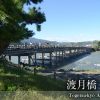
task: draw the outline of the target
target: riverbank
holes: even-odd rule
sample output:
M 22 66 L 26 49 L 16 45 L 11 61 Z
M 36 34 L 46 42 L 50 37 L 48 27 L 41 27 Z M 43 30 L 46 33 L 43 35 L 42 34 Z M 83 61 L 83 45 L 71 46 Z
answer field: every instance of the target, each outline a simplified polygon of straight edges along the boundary
M 60 80 L 68 81 L 69 80 L 73 80 L 77 82 L 79 82 L 79 80 L 84 80 L 86 82 L 85 85 L 89 79 L 90 82 L 91 81 L 93 81 L 91 80 L 95 81 L 96 85 L 96 87 L 97 88 L 93 89 L 92 90 L 99 91 L 100 91 L 100 70 L 87 70 L 81 71 L 83 70 L 78 71 L 72 70 L 74 71 L 67 71 L 60 73 L 57 74 L 57 78 Z M 87 91 L 91 91 L 91 90 L 90 88 L 90 90 L 86 88 L 87 89 L 82 90 L 81 88 L 80 91 L 85 91 L 83 90 Z
M 35 75 L 32 73 L 26 71 L 19 67 L 11 67 L 9 66 L 8 68 L 8 64 L 10 64 L 6 61 L 2 60 L 2 62 L 0 59 L 0 91 L 14 91 L 18 90 L 25 91 L 29 90 L 42 91 L 61 91 L 65 90 L 64 84 L 66 84 L 63 81 L 57 80 L 54 79 L 49 77 L 50 76 Z
M 100 81 L 100 76 L 99 72 L 100 72 L 99 70 L 77 70 L 79 71 L 75 70 L 64 70 L 60 71 L 62 70 L 57 70 L 56 73 L 56 78 L 57 80 L 54 79 L 54 71 L 48 72 L 43 72 L 39 73 L 35 77 L 33 73 L 28 73 L 29 71 L 26 72 L 23 68 L 11 66 L 8 67 L 8 62 L 6 61 L 1 61 L 2 63 L 0 65 L 0 78 L 1 76 L 0 80 L 1 84 L 5 84 L 1 86 L 5 87 L 2 89 L 1 87 L 1 90 L 15 90 L 19 89 L 26 90 L 30 89 L 35 90 L 39 90 L 48 91 L 52 90 L 57 91 L 62 91 L 66 90 L 65 85 L 65 80 L 72 79 L 78 80 L 81 79 L 94 79 L 98 80 L 99 83 Z M 79 59 L 78 57 L 77 59 Z
M 94 70 L 85 70 L 75 71 L 72 73 L 81 74 L 92 74 L 90 75 L 96 74 L 100 74 L 100 70 L 96 70 L 98 69 Z
M 59 73 L 57 73 L 56 80 L 52 78 L 49 77 L 51 76 L 47 76 L 37 75 L 35 76 L 31 73 L 25 72 L 27 71 L 20 69 L 22 68 L 16 67 L 18 68 L 7 67 L 7 62 L 3 61 L 5 62 L 0 63 L 0 90 L 4 92 L 5 91 L 9 91 L 8 93 L 6 96 L 7 100 L 11 100 L 11 95 L 13 99 L 14 98 L 17 98 L 19 100 L 19 99 L 24 100 L 27 98 L 31 100 L 35 99 L 42 100 L 40 99 L 47 100 L 55 100 L 55 97 L 58 100 L 74 100 L 74 98 L 69 98 L 68 95 L 69 92 L 66 90 L 65 86 L 65 82 L 61 80 L 76 79 L 97 79 L 95 78 L 100 79 L 100 76 L 99 71 L 91 71 L 89 70 L 85 71 L 79 70 L 81 71 L 74 71 L 76 70 L 71 71 L 67 71 Z M 11 94 L 9 92 L 11 92 L 11 91 L 15 91 L 14 94 L 14 96 Z M 79 93 L 79 91 L 75 91 L 75 93 Z M 47 92 L 49 91 L 56 91 L 54 92 Z M 42 91 L 48 91 L 46 92 L 40 92 Z M 62 91 L 58 93 L 57 91 Z M 87 100 L 89 99 L 84 99 Z M 98 82 L 97 84 L 99 84 Z M 66 92 L 63 92 L 64 91 Z

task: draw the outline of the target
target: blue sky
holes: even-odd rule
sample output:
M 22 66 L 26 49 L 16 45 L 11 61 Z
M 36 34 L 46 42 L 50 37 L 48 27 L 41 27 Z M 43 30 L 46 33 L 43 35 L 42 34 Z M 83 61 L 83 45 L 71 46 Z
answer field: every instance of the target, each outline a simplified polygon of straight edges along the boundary
M 28 25 L 29 29 L 33 30 L 36 34 L 33 36 L 40 39 L 52 40 L 53 41 L 58 41 L 63 42 L 61 41 L 70 42 L 89 41 L 96 40 L 100 40 L 100 0 L 44 0 L 44 2 L 38 5 L 36 5 L 37 7 L 39 6 L 41 7 L 43 12 L 45 13 L 47 21 L 46 22 L 42 24 L 42 28 L 41 32 L 37 32 L 34 26 L 29 26 Z

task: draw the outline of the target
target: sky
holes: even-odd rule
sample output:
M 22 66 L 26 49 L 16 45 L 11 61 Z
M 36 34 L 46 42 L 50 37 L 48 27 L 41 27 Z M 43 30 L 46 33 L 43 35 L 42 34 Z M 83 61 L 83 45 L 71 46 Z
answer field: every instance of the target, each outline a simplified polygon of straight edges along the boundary
M 46 18 L 46 22 L 42 24 L 41 31 L 42 32 L 37 32 L 35 26 L 33 25 L 29 25 L 28 28 L 32 30 L 36 33 L 33 37 L 41 39 L 49 40 L 53 41 L 66 42 L 78 42 L 85 41 L 100 40 L 100 0 L 43 0 L 45 1 L 40 4 L 35 6 L 37 7 L 41 6 L 41 11 L 45 13 Z M 27 10 L 27 7 L 25 7 L 25 10 Z

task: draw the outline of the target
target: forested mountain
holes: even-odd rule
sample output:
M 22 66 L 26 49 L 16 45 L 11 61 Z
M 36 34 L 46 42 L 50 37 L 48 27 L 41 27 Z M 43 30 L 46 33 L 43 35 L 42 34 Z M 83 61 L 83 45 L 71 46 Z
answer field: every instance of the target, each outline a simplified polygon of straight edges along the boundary
M 22 44 L 26 44 L 24 43 L 29 44 L 44 44 L 45 45 L 46 44 L 54 46 L 68 46 L 66 47 L 79 46 L 77 47 L 82 46 L 92 47 L 97 46 L 97 45 L 99 41 L 95 40 L 96 41 L 92 41 L 78 42 L 62 42 L 52 41 L 40 39 L 34 38 L 28 38 L 30 39 L 25 39 L 20 42 Z

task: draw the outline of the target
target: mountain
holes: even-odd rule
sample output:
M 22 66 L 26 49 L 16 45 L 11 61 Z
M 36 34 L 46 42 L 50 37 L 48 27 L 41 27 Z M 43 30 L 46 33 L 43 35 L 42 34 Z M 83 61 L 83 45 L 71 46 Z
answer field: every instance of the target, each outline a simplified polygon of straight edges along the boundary
M 26 44 L 24 43 L 29 44 L 44 44 L 57 45 L 57 43 L 59 42 L 46 40 L 34 38 L 28 38 L 30 39 L 25 39 L 21 41 L 21 44 Z
M 81 47 L 88 46 L 89 47 L 97 45 L 98 40 L 97 42 L 97 40 L 93 41 L 77 42 L 62 42 L 52 41 L 40 39 L 34 38 L 28 38 L 30 39 L 25 39 L 23 40 L 19 43 L 10 43 L 14 45 L 19 44 L 33 44 L 34 45 L 35 44 L 40 45 L 44 45 L 57 46 L 62 46 L 73 47 L 71 46 L 76 47 L 77 47 L 81 46 L 79 47 L 83 46 Z
M 32 44 L 37 43 L 43 43 L 48 42 L 50 41 L 40 39 L 32 38 L 28 38 L 30 39 L 25 39 L 20 42 L 23 43 L 28 43 L 26 44 L 34 43 Z

